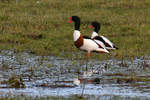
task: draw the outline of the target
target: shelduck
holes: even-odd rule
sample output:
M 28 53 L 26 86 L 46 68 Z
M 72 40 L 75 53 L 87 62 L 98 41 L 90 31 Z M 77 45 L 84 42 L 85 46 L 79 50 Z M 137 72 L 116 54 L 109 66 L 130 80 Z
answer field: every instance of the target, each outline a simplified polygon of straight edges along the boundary
M 93 28 L 94 26 L 94 30 L 91 36 L 91 40 L 92 39 L 98 43 L 102 44 L 100 43 L 103 42 L 103 44 L 104 44 L 106 49 L 109 50 L 114 50 L 119 48 L 117 47 L 109 40 L 105 37 L 103 36 L 99 36 L 98 33 L 101 27 L 101 24 L 95 21 L 96 22 L 92 22 L 90 26 L 89 27 L 89 28 Z
M 86 51 L 87 51 L 87 57 L 89 58 L 90 57 L 90 53 L 92 52 L 103 53 L 109 53 L 109 52 L 105 47 L 103 44 L 99 44 L 90 38 L 86 36 L 84 36 L 81 34 L 79 28 L 80 30 L 80 18 L 77 16 L 72 16 L 68 22 L 70 23 L 74 22 L 75 24 L 75 29 L 73 35 L 74 45 L 81 50 Z

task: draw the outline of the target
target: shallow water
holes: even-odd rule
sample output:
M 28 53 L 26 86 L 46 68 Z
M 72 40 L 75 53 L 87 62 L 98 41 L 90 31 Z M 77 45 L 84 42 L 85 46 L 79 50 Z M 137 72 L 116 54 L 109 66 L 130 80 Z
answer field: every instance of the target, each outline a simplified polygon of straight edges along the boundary
M 72 81 L 78 77 L 87 81 L 85 85 L 84 95 L 93 95 L 102 97 L 107 95 L 108 100 L 113 96 L 121 96 L 121 98 L 132 97 L 130 98 L 150 99 L 150 84 L 149 86 L 150 80 L 150 61 L 148 57 L 143 59 L 144 58 L 136 58 L 133 60 L 126 60 L 122 61 L 114 59 L 110 59 L 105 61 L 90 60 L 88 63 L 88 72 L 93 71 L 93 74 L 89 76 L 84 74 L 86 65 L 84 61 L 80 59 L 65 59 L 56 57 L 48 56 L 37 56 L 32 54 L 26 53 L 16 53 L 13 51 L 1 51 L 0 56 L 0 96 L 16 95 L 37 96 L 68 96 L 77 94 L 81 96 L 84 84 L 84 80 L 79 86 L 74 85 Z M 17 79 L 21 77 L 26 88 L 17 88 L 10 86 L 10 84 L 3 82 L 8 80 L 12 77 L 16 77 Z M 100 84 L 95 84 L 86 80 L 93 80 L 96 78 L 100 79 Z

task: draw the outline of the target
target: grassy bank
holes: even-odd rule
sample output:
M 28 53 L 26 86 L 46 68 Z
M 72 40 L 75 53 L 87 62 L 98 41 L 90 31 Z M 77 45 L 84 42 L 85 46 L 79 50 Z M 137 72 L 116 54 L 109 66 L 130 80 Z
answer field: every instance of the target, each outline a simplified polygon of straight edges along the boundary
M 101 34 L 107 37 L 115 43 L 120 49 L 114 52 L 112 56 L 119 57 L 129 57 L 149 55 L 150 53 L 150 45 L 149 47 L 150 35 L 150 1 L 148 0 L 70 0 L 72 1 L 64 0 L 41 0 L 38 2 L 35 0 L 18 0 L 18 2 L 15 0 L 1 0 L 0 3 L 0 49 L 9 49 L 13 48 L 16 52 L 21 51 L 29 51 L 36 54 L 41 55 L 50 55 L 61 56 L 64 51 L 66 56 L 70 56 L 74 52 L 78 52 L 78 49 L 75 48 L 73 44 L 73 24 L 68 24 L 67 22 L 69 17 L 73 15 L 77 15 L 81 17 L 82 24 L 81 25 L 81 32 L 85 35 L 91 36 L 92 30 L 87 28 L 87 27 L 91 22 L 96 20 L 102 23 L 100 34 Z

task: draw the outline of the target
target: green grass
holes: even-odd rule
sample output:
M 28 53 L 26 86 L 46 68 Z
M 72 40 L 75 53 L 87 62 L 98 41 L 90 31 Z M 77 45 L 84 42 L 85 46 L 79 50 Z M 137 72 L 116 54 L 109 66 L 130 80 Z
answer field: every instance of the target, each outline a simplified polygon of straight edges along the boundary
M 99 21 L 102 25 L 101 29 L 100 34 L 107 37 L 117 45 L 121 49 L 114 51 L 113 55 L 120 58 L 125 57 L 144 56 L 150 54 L 150 48 L 149 44 L 150 38 L 150 1 L 148 0 L 70 0 L 72 1 L 64 0 L 40 0 L 40 4 L 36 3 L 36 0 L 18 0 L 18 3 L 14 0 L 2 0 L 0 3 L 0 49 L 13 49 L 18 52 L 19 51 L 29 51 L 36 54 L 41 55 L 48 55 L 61 56 L 64 51 L 66 56 L 71 56 L 72 52 L 78 52 L 80 51 L 74 47 L 73 42 L 73 35 L 74 25 L 67 23 L 69 17 L 73 15 L 77 15 L 81 17 L 81 33 L 85 35 L 91 36 L 92 30 L 87 27 L 92 21 Z M 93 57 L 97 57 L 101 56 L 103 57 L 103 54 L 97 55 L 95 53 Z

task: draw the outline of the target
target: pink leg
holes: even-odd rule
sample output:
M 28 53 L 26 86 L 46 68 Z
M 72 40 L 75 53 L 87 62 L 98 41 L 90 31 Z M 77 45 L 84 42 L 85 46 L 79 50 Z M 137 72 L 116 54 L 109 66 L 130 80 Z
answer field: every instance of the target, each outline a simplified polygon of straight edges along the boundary
M 88 59 L 90 58 L 90 52 L 88 52 L 87 60 Z
M 90 57 L 90 52 L 88 52 L 86 62 L 86 71 L 88 71 L 88 60 Z

